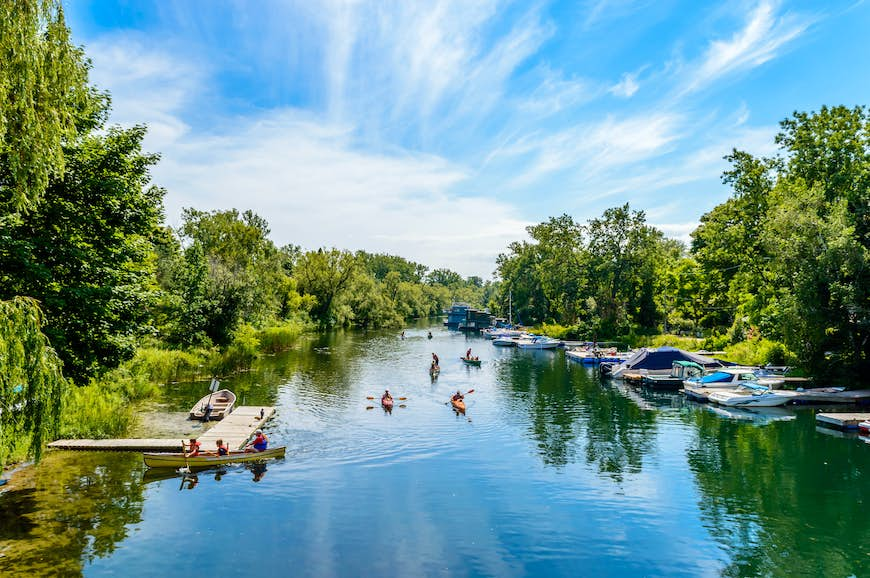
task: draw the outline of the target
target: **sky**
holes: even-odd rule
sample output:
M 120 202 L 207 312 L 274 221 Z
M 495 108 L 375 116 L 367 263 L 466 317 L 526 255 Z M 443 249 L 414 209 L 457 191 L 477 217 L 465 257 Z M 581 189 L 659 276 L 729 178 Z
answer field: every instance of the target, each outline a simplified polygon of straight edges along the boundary
M 152 172 L 154 182 L 167 189 L 165 204 L 167 224 L 179 226 L 184 206 L 204 210 L 251 209 L 270 223 L 272 241 L 312 249 L 325 247 L 395 254 L 428 266 L 491 279 L 497 257 L 511 242 L 526 239 L 526 227 L 566 213 L 582 224 L 625 202 L 668 236 L 687 242 L 702 215 L 730 197 L 720 178 L 728 163 L 722 158 L 735 148 L 757 155 L 775 155 L 778 123 L 796 111 L 817 111 L 823 105 L 865 106 L 870 89 L 870 1 L 733 1 L 717 4 L 692 0 L 576 0 L 572 1 L 412 0 L 62 0 L 73 37 L 92 61 L 91 82 L 112 94 L 111 124 L 147 124 L 146 150 L 162 155 Z

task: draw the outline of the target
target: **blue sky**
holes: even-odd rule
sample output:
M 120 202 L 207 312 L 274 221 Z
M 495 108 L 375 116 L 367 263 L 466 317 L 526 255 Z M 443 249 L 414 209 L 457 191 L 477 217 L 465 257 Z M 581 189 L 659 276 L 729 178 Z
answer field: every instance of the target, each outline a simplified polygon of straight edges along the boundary
M 720 4 L 670 0 L 613 0 L 517 2 L 493 0 L 372 1 L 64 0 L 74 38 L 93 60 L 92 81 L 113 94 L 113 123 L 148 123 L 147 149 L 163 155 L 153 179 L 166 189 L 167 222 L 178 225 L 182 207 L 252 209 L 271 222 L 273 241 L 311 248 L 326 246 L 397 254 L 433 267 L 448 267 L 466 275 L 492 276 L 496 256 L 512 241 L 525 238 L 524 227 L 567 212 L 581 223 L 627 201 L 669 236 L 687 241 L 700 216 L 729 197 L 719 178 L 726 165 L 722 158 L 734 147 L 756 154 L 773 154 L 778 122 L 795 111 L 813 111 L 824 105 L 866 105 L 870 87 L 870 6 L 866 1 L 820 2 L 733 1 Z

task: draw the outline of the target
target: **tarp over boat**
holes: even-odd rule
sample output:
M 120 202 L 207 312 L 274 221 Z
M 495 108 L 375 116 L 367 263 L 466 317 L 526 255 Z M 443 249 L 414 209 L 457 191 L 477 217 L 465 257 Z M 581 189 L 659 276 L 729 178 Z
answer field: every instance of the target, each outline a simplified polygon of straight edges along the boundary
M 675 361 L 684 361 L 696 363 L 707 369 L 711 369 L 725 366 L 718 360 L 672 347 L 660 347 L 655 349 L 641 349 L 619 366 L 629 370 L 642 370 L 653 371 L 671 369 Z

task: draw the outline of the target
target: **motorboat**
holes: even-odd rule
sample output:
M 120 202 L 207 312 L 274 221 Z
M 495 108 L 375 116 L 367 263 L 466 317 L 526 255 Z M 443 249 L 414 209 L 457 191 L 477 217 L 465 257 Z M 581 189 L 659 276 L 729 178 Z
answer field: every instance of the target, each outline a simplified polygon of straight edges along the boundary
M 621 354 L 614 348 L 600 349 L 592 347 L 581 347 L 573 349 L 566 350 L 566 356 L 571 360 L 587 365 L 594 365 L 602 363 L 620 363 L 625 361 L 630 355 L 626 353 Z
M 529 336 L 517 340 L 516 345 L 518 348 L 527 349 L 552 349 L 557 348 L 561 345 L 561 341 L 543 336 Z
M 786 382 L 781 377 L 769 376 L 764 376 L 760 374 L 758 368 L 742 366 L 734 366 L 732 367 L 723 367 L 699 376 L 690 377 L 684 380 L 684 385 L 696 386 L 710 388 L 733 388 L 743 382 L 753 382 L 773 388 L 774 387 L 781 386 Z
M 720 368 L 726 366 L 721 361 L 695 353 L 688 352 L 674 347 L 659 347 L 661 348 L 649 349 L 645 348 L 637 351 L 628 359 L 621 364 L 608 365 L 606 370 L 602 363 L 602 375 L 609 375 L 614 378 L 622 378 L 624 374 L 651 375 L 669 375 L 674 361 L 679 360 L 694 362 L 708 370 Z
M 743 382 L 733 389 L 724 389 L 712 391 L 708 394 L 708 401 L 731 407 L 773 407 L 783 405 L 796 398 L 800 395 L 794 391 L 776 390 L 770 389 L 769 387 L 752 382 Z

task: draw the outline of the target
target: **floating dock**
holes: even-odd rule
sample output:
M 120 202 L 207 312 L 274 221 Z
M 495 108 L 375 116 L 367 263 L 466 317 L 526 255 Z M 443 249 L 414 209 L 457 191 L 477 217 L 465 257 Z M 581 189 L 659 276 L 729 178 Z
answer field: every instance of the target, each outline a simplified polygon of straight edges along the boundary
M 275 408 L 267 406 L 238 406 L 228 416 L 197 438 L 201 445 L 201 450 L 212 450 L 217 439 L 221 439 L 232 449 L 240 449 L 253 435 L 255 431 L 263 426 L 275 413 Z M 156 452 L 174 453 L 182 451 L 182 435 L 174 439 L 66 439 L 50 442 L 48 448 L 71 450 L 113 451 Z
M 816 421 L 820 424 L 829 427 L 845 430 L 857 429 L 860 422 L 866 421 L 870 420 L 870 413 L 859 413 L 837 412 L 835 413 L 820 413 L 816 414 Z

